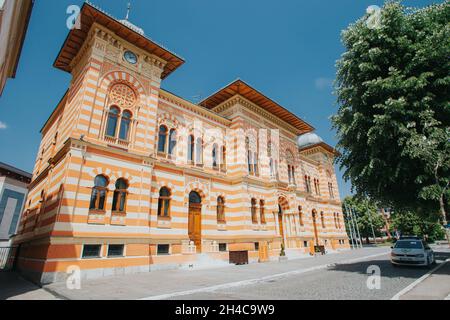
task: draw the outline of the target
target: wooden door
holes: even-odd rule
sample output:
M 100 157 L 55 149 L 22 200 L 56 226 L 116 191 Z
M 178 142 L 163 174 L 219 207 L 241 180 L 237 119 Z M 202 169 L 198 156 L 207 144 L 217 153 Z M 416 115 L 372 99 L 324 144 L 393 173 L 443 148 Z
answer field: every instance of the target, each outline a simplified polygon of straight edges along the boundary
M 269 260 L 268 251 L 268 245 L 266 241 L 259 243 L 259 262 L 266 262 Z
M 201 204 L 190 204 L 189 209 L 189 213 L 188 232 L 190 240 L 193 241 L 196 246 L 197 250 L 197 252 L 201 252 Z
M 279 232 L 282 238 L 282 242 L 284 243 L 284 232 L 283 219 L 283 215 L 280 211 L 280 213 L 278 213 L 278 220 L 279 228 Z

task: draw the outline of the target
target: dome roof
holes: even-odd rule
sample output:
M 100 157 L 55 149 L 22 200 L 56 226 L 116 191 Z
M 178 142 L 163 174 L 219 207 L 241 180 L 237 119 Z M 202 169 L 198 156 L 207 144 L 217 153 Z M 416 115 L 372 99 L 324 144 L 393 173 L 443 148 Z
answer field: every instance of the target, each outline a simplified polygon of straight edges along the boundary
M 302 135 L 298 137 L 297 141 L 298 147 L 303 148 L 307 146 L 318 144 L 324 142 L 322 138 L 315 133 L 314 132 L 310 132 Z

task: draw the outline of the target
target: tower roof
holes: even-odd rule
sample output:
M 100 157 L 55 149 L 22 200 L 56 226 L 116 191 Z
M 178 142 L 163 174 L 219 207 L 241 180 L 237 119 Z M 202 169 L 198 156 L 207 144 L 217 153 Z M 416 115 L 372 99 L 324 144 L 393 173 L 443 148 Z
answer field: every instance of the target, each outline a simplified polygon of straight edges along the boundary
M 81 25 L 80 29 L 75 28 L 70 31 L 54 63 L 55 67 L 67 72 L 71 72 L 70 62 L 75 58 L 85 41 L 89 32 L 91 27 L 95 22 L 107 28 L 113 32 L 118 36 L 126 40 L 145 51 L 158 57 L 167 62 L 162 74 L 163 79 L 183 64 L 185 61 L 180 57 L 144 35 L 143 30 L 132 24 L 127 20 L 119 20 L 89 2 L 85 2 L 81 8 L 79 17 Z

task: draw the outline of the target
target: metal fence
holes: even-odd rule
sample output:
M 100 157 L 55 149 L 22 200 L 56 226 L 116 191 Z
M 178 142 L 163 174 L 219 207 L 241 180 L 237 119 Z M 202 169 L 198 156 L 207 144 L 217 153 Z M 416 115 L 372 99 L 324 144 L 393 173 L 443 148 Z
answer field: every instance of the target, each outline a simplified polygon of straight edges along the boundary
M 0 247 L 0 271 L 8 271 L 13 269 L 17 252 L 17 247 L 15 246 L 11 246 L 13 247 Z

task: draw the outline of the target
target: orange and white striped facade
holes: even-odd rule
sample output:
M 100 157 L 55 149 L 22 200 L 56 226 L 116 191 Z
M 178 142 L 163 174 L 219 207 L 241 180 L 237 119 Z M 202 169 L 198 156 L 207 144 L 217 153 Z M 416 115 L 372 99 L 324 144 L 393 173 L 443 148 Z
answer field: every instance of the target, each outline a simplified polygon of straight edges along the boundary
M 313 129 L 305 123 L 301 126 L 278 113 L 272 111 L 251 97 L 261 94 L 240 80 L 232 84 L 247 89 L 241 93 L 228 86 L 211 97 L 220 97 L 214 105 L 193 104 L 161 88 L 162 79 L 174 70 L 167 59 L 167 51 L 147 50 L 138 33 L 125 37 L 105 26 L 106 15 L 86 3 L 81 14 L 95 16 L 76 53 L 66 65 L 73 77 L 67 92 L 42 129 L 42 139 L 25 208 L 15 242 L 21 245 L 18 267 L 43 283 L 65 280 L 68 267 L 80 267 L 83 276 L 92 277 L 195 265 L 200 255 L 212 260 L 228 261 L 232 251 L 246 252 L 250 262 L 278 259 L 283 244 L 287 255 L 309 254 L 315 245 L 325 246 L 329 250 L 349 248 L 333 164 L 334 150 L 323 143 L 301 148 L 297 147 L 297 137 Z M 201 197 L 196 239 L 191 235 L 190 195 L 193 191 Z M 106 179 L 105 197 L 95 201 L 95 180 L 100 176 Z M 116 200 L 118 179 L 126 182 L 124 206 L 120 208 Z M 167 215 L 160 213 L 162 188 L 169 191 Z M 112 106 L 119 111 L 115 134 L 109 134 Z M 99 255 L 86 258 L 83 252 L 88 245 L 99 245 Z M 175 135 L 162 146 L 161 127 Z M 128 51 L 134 53 L 138 61 L 134 64 L 127 62 L 123 54 Z M 123 247 L 122 254 L 109 256 L 109 248 L 114 245 Z M 223 199 L 223 217 L 218 218 L 218 198 Z M 126 110 L 132 116 L 126 129 L 123 121 Z M 73 29 L 68 39 L 77 32 Z M 97 207 L 103 200 L 105 206 Z M 223 93 L 232 93 L 229 98 Z

